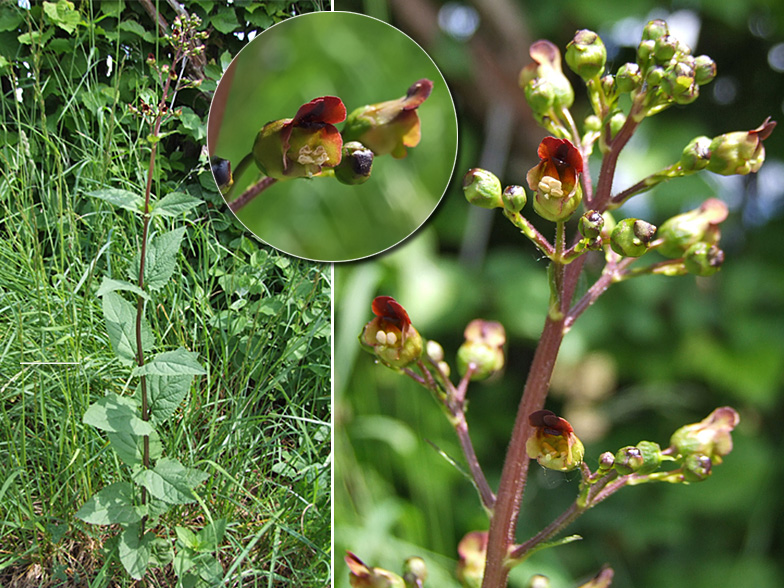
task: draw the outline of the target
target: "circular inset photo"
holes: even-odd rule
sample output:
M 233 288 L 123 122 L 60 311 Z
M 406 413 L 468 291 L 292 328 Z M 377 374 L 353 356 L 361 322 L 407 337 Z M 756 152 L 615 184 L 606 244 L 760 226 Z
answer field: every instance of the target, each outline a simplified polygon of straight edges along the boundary
M 367 16 L 346 12 L 318 12 L 295 17 L 277 24 L 251 41 L 234 59 L 218 85 L 209 114 L 208 141 L 214 176 L 229 207 L 243 224 L 261 240 L 283 252 L 309 260 L 331 262 L 356 260 L 380 253 L 410 236 L 433 213 L 453 173 L 457 150 L 457 126 L 455 108 L 444 79 L 432 60 L 413 40 L 390 25 Z

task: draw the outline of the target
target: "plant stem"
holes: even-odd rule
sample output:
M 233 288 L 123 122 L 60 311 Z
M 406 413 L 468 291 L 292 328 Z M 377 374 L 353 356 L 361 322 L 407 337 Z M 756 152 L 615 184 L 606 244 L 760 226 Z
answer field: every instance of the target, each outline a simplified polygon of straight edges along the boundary
M 518 410 L 502 473 L 489 532 L 485 571 L 482 588 L 504 588 L 507 584 L 509 568 L 506 562 L 510 547 L 514 544 L 517 521 L 523 494 L 526 485 L 529 462 L 525 449 L 526 442 L 532 431 L 528 421 L 528 415 L 543 408 L 556 359 L 565 333 L 564 321 L 586 257 L 582 256 L 563 269 L 562 289 L 560 295 L 561 317 L 557 319 L 547 317 L 530 369 Z
M 265 177 L 249 188 L 235 199 L 229 202 L 228 205 L 232 212 L 236 213 L 243 207 L 259 194 L 272 185 L 277 181 L 275 178 Z

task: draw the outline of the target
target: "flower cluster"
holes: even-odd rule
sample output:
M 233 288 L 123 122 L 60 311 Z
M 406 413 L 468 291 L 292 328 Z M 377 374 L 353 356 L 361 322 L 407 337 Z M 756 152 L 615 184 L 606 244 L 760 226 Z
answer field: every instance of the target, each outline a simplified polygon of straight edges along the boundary
M 405 157 L 407 148 L 416 146 L 421 138 L 420 122 L 417 109 L 429 95 L 433 85 L 430 80 L 424 79 L 415 83 L 402 98 L 358 108 L 347 116 L 346 108 L 340 98 L 333 96 L 319 97 L 303 105 L 292 119 L 281 119 L 267 123 L 258 133 L 252 151 L 255 163 L 266 176 L 279 180 L 320 175 L 324 169 L 334 169 L 334 175 L 339 181 L 349 184 L 363 183 L 369 178 L 374 157 L 391 153 L 396 158 Z M 344 129 L 340 132 L 335 125 L 345 121 Z

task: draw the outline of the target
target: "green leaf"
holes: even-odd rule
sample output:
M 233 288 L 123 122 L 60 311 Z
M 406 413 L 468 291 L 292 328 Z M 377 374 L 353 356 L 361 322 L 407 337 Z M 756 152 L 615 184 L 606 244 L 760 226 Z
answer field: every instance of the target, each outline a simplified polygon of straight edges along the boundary
M 180 123 L 188 130 L 191 137 L 196 141 L 201 141 L 206 135 L 206 124 L 199 115 L 198 115 L 191 109 L 187 107 L 181 107 L 182 113 L 179 117 Z
M 44 12 L 50 21 L 70 34 L 72 34 L 81 20 L 79 13 L 74 8 L 74 4 L 67 0 L 58 0 L 58 3 L 47 2 L 43 2 L 43 8 Z
M 206 526 L 198 533 L 196 550 L 202 552 L 212 552 L 217 550 L 222 542 L 225 533 L 226 523 L 226 519 L 217 519 Z
M 151 532 L 146 533 L 140 540 L 139 535 L 141 526 L 137 523 L 128 526 L 122 533 L 120 537 L 119 552 L 119 557 L 124 567 L 130 576 L 137 580 L 141 580 L 146 572 L 149 563 L 151 551 L 151 544 L 155 539 L 155 535 Z
M 128 432 L 138 436 L 151 435 L 154 430 L 150 423 L 142 420 L 138 415 L 138 406 L 132 398 L 123 397 L 111 392 L 105 396 L 89 406 L 83 417 L 84 423 L 109 432 Z
M 142 517 L 133 504 L 133 485 L 129 482 L 116 482 L 94 494 L 89 500 L 84 503 L 75 516 L 88 523 L 99 525 L 122 524 L 126 525 L 138 522 Z
M 121 208 L 140 214 L 143 212 L 144 203 L 144 199 L 140 196 L 132 192 L 126 190 L 110 188 L 88 192 L 87 195 L 93 197 L 103 200 Z
M 137 376 L 144 375 L 172 376 L 191 375 L 204 375 L 207 373 L 203 368 L 198 361 L 198 354 L 194 352 L 190 352 L 183 348 L 178 348 L 177 350 L 161 353 L 157 355 L 149 362 L 141 366 L 134 368 L 133 374 Z
M 162 458 L 157 463 L 154 469 L 142 469 L 134 475 L 134 481 L 144 486 L 155 498 L 171 504 L 185 504 L 195 502 L 194 488 L 210 477 L 207 473 L 194 468 L 187 468 L 178 461 L 170 458 Z
M 167 376 L 147 375 L 147 384 L 148 400 L 151 418 L 157 422 L 163 422 L 171 416 L 180 405 L 190 389 L 194 375 L 187 375 Z
M 123 431 L 115 432 L 107 431 L 107 435 L 112 447 L 120 458 L 125 464 L 131 466 L 143 464 L 143 436 L 136 435 L 130 431 Z M 150 459 L 156 460 L 162 456 L 162 445 L 159 434 L 153 429 L 149 436 L 149 443 Z
M 168 194 L 155 204 L 151 214 L 170 217 L 178 216 L 202 203 L 203 201 L 186 193 L 180 192 L 173 192 Z
M 116 280 L 106 277 L 104 277 L 100 286 L 96 294 L 97 297 L 101 297 L 109 292 L 122 291 L 129 291 L 140 296 L 146 300 L 150 300 L 150 296 L 143 290 L 136 285 L 126 281 L 120 280 Z
M 122 363 L 129 365 L 133 363 L 136 357 L 137 348 L 136 343 L 136 307 L 115 292 L 108 292 L 103 295 L 102 307 L 109 337 L 116 355 Z M 143 349 L 152 348 L 153 338 L 151 330 L 146 320 L 142 316 L 142 341 Z
M 165 286 L 176 268 L 176 257 L 183 237 L 185 233 L 185 226 L 172 231 L 160 234 L 153 237 L 148 244 L 147 248 L 145 265 L 144 284 L 147 289 L 153 291 L 158 290 Z M 132 282 L 138 282 L 140 253 L 137 253 L 128 273 Z
M 24 21 L 23 12 L 9 2 L 7 3 L 0 3 L 0 32 L 14 31 Z
M 216 30 L 224 34 L 230 34 L 239 27 L 239 23 L 233 10 L 222 10 L 222 11 L 214 15 L 210 18 L 210 22 Z

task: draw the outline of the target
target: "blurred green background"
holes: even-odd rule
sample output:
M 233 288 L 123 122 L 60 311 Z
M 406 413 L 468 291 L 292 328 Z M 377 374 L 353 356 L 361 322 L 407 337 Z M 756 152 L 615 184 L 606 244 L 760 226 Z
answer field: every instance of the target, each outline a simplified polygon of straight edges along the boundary
M 497 485 L 517 405 L 547 305 L 546 267 L 534 248 L 499 214 L 470 207 L 461 195 L 460 178 L 467 168 L 479 166 L 494 171 L 505 184 L 524 184 L 525 174 L 537 161 L 535 150 L 545 131 L 535 126 L 516 82 L 519 69 L 529 62 L 528 47 L 535 39 L 548 38 L 563 49 L 578 28 L 597 30 L 608 47 L 610 72 L 633 59 L 643 25 L 652 18 L 667 18 L 674 33 L 717 62 L 718 76 L 694 105 L 673 108 L 646 121 L 620 158 L 616 192 L 674 161 L 691 137 L 755 128 L 768 116 L 781 120 L 784 95 L 784 4 L 766 1 L 656 2 L 639 0 L 438 2 L 434 0 L 364 1 L 336 0 L 334 8 L 367 12 L 406 31 L 429 52 L 447 79 L 458 109 L 460 148 L 455 178 L 431 222 L 402 248 L 368 262 L 336 266 L 335 335 L 335 586 L 348 587 L 347 569 L 340 559 L 348 548 L 367 562 L 398 572 L 406 556 L 424 556 L 432 574 L 426 585 L 452 588 L 458 540 L 468 531 L 488 528 L 472 486 L 431 447 L 430 442 L 463 464 L 454 433 L 427 392 L 379 365 L 359 348 L 356 337 L 371 315 L 370 304 L 376 294 L 390 294 L 403 304 L 423 336 L 440 341 L 451 364 L 467 322 L 476 317 L 499 320 L 507 327 L 508 364 L 503 379 L 470 387 L 469 426 L 479 458 L 494 489 Z M 554 588 L 578 585 L 606 563 L 616 570 L 613 586 L 653 588 L 779 587 L 784 585 L 784 467 L 780 458 L 784 407 L 784 266 L 781 243 L 784 226 L 784 129 L 778 128 L 766 143 L 767 161 L 759 174 L 743 178 L 702 174 L 669 183 L 631 201 L 618 214 L 641 217 L 656 224 L 713 196 L 723 199 L 732 211 L 723 228 L 724 269 L 711 279 L 648 277 L 614 286 L 576 324 L 563 345 L 548 407 L 570 418 L 586 444 L 587 458 L 592 465 L 601 452 L 647 439 L 666 445 L 676 427 L 702 419 L 716 406 L 732 405 L 742 413 L 733 451 L 706 482 L 689 486 L 653 485 L 625 489 L 578 520 L 566 532 L 582 534 L 584 541 L 538 553 L 512 574 L 511 586 L 524 586 L 534 572 L 548 575 Z M 525 540 L 562 512 L 575 497 L 579 477 L 533 468 L 518 528 L 518 540 Z M 569 71 L 578 100 L 572 110 L 579 122 L 589 111 L 584 90 Z M 588 262 L 585 288 L 595 279 L 602 265 Z M 595 178 L 599 159 L 589 162 Z
M 359 106 L 399 98 L 415 81 L 426 77 L 435 83 L 432 94 L 419 109 L 423 140 L 401 161 L 388 156 L 375 158 L 371 180 L 360 186 L 346 186 L 331 178 L 300 179 L 276 184 L 239 212 L 239 219 L 260 238 L 277 248 L 300 257 L 324 261 L 337 261 L 362 258 L 392 247 L 420 226 L 432 212 L 444 192 L 455 164 L 457 133 L 454 106 L 443 79 L 433 62 L 411 39 L 385 23 L 362 15 L 346 13 L 310 13 L 284 22 L 264 32 L 240 53 L 215 152 L 235 165 L 250 151 L 257 132 L 268 121 L 293 117 L 300 106 L 318 96 L 335 95 L 342 99 L 349 113 Z M 259 177 L 254 165 L 235 190 L 236 194 Z

